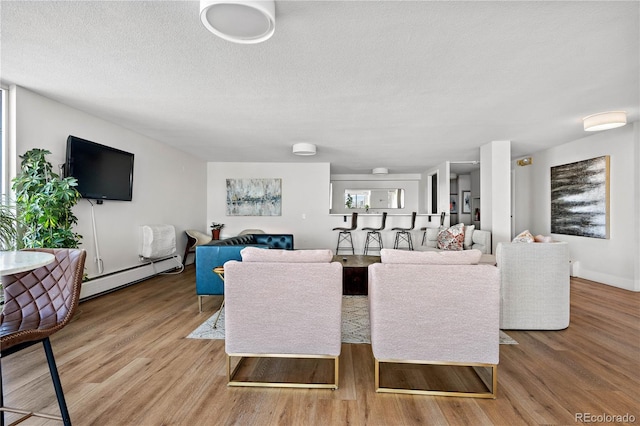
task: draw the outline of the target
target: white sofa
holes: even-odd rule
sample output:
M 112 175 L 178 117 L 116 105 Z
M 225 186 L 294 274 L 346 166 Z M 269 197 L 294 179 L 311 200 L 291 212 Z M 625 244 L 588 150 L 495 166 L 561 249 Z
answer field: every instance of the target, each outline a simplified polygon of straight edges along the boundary
M 333 254 L 331 250 L 284 250 L 247 247 L 241 250 L 242 262 L 231 260 L 224 264 L 225 324 L 225 347 L 227 355 L 228 382 L 229 386 L 254 386 L 338 388 L 339 356 L 341 351 L 342 265 L 337 262 L 332 262 Z M 267 358 L 313 358 L 334 360 L 334 380 L 330 383 L 290 383 L 284 380 L 274 383 L 237 379 L 235 374 L 244 357 Z M 231 368 L 232 359 L 240 358 L 237 365 Z
M 483 254 L 490 254 L 492 250 L 491 236 L 491 232 L 481 230 L 473 229 L 470 236 L 468 235 L 467 228 L 465 228 L 465 241 L 464 248 L 465 250 L 472 249 L 480 250 Z M 421 251 L 440 251 L 437 247 L 437 237 L 439 232 L 439 228 L 426 228 L 426 235 L 424 239 L 424 244 L 416 247 L 415 249 Z
M 381 262 L 369 266 L 369 282 L 368 295 L 370 306 L 371 341 L 375 364 L 375 384 L 377 392 L 392 392 L 424 394 L 446 396 L 466 396 L 486 398 L 495 398 L 497 383 L 497 365 L 499 361 L 499 339 L 500 281 L 499 272 L 496 266 L 477 264 L 482 254 L 477 250 L 427 252 L 381 249 Z M 431 364 L 457 366 L 465 365 L 491 371 L 491 379 L 484 381 L 489 391 L 451 391 L 416 389 L 407 389 L 381 384 L 381 366 L 388 363 Z
M 569 326 L 570 318 L 570 269 L 568 244 L 564 242 L 553 242 L 551 243 L 498 243 L 496 251 L 496 259 L 501 278 L 501 310 L 500 329 L 545 330 L 559 330 Z

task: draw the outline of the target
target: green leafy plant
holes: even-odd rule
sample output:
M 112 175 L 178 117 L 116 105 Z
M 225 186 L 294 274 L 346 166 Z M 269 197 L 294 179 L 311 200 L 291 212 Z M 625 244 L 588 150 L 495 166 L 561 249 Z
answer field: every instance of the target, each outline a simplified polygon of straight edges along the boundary
M 13 181 L 13 188 L 16 193 L 17 218 L 21 237 L 18 241 L 18 246 L 30 248 L 42 247 L 53 248 L 77 248 L 82 236 L 73 231 L 73 226 L 78 222 L 71 208 L 78 203 L 80 195 L 76 188 L 77 180 L 72 177 L 63 178 L 53 172 L 51 164 L 45 158 L 52 152 L 42 149 L 31 149 L 21 156 L 21 172 Z
M 345 204 L 348 209 L 351 209 L 353 204 L 353 198 L 351 194 L 347 194 L 347 196 Z
M 15 249 L 16 245 L 17 232 L 16 231 L 16 219 L 14 211 L 14 207 L 8 204 L 4 196 L 0 202 L 0 250 L 10 250 Z

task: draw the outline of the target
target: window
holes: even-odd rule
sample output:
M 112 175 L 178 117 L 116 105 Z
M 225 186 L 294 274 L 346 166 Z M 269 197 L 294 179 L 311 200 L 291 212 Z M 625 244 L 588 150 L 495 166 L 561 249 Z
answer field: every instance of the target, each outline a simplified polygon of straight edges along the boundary
M 6 132 L 5 130 L 7 125 L 8 95 L 8 90 L 0 86 L 0 174 L 1 188 L 0 192 L 3 196 L 8 193 L 9 187 L 8 176 L 6 164 L 7 152 Z

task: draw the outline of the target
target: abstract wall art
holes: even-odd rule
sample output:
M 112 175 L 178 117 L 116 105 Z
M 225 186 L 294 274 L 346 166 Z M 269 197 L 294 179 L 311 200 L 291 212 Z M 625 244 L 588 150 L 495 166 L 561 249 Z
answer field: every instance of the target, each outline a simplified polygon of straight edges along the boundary
M 462 191 L 462 212 L 463 214 L 467 214 L 471 213 L 471 192 L 469 191 Z
M 280 178 L 245 178 L 243 179 L 226 179 L 227 196 L 226 201 L 226 216 L 281 216 L 282 187 Z
M 609 178 L 610 156 L 602 156 L 596 158 L 558 166 L 551 167 L 551 233 L 571 235 L 605 239 L 609 238 Z

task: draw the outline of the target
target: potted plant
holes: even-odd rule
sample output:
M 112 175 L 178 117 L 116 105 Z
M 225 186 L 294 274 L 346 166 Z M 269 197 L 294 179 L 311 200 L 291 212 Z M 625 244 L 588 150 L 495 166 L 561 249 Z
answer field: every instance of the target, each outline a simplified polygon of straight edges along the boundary
M 0 201 L 0 250 L 4 251 L 14 249 L 16 245 L 16 219 L 13 207 L 5 202 L 5 196 Z M 4 303 L 4 296 L 2 284 L 0 281 L 0 306 Z M 2 310 L 1 306 L 0 311 Z
M 220 232 L 221 230 L 224 226 L 224 224 L 212 222 L 211 228 L 212 230 L 212 239 L 215 240 L 219 240 L 220 236 Z
M 4 195 L 3 198 L 0 202 L 0 249 L 2 251 L 15 249 L 16 243 L 16 219 L 13 206 L 9 205 L 6 201 Z
M 20 237 L 18 241 L 18 247 L 34 248 L 38 247 L 57 248 L 77 248 L 82 237 L 73 230 L 73 225 L 77 224 L 77 219 L 71 210 L 76 204 L 81 194 L 76 190 L 77 180 L 72 177 L 63 178 L 53 172 L 51 163 L 46 160 L 46 155 L 51 154 L 49 150 L 39 149 L 31 149 L 21 156 L 21 171 L 13 181 L 13 188 L 16 193 L 16 206 Z
M 347 196 L 345 204 L 348 209 L 351 209 L 353 204 L 353 198 L 351 194 L 347 194 Z

